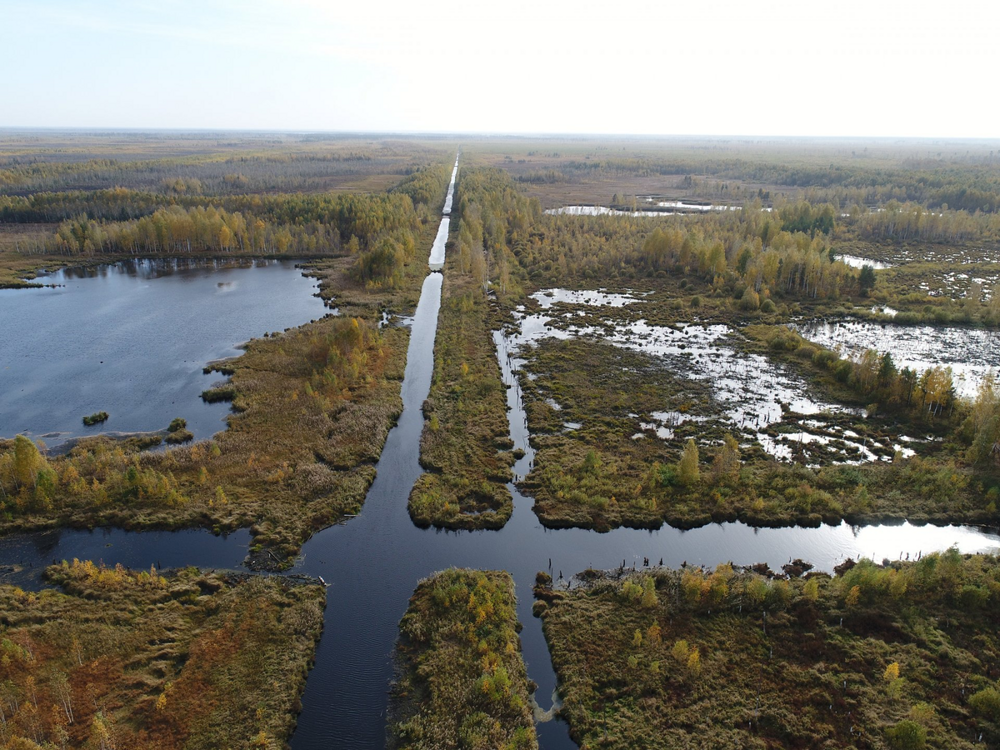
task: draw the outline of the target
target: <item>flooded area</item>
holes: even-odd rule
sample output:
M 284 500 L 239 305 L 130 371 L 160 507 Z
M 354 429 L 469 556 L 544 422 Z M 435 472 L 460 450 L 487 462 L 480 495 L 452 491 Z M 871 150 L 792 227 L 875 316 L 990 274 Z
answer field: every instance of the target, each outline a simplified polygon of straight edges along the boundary
M 995 374 L 1000 366 L 1000 333 L 975 328 L 927 326 L 901 326 L 855 321 L 840 321 L 802 325 L 795 327 L 805 338 L 829 348 L 853 355 L 872 348 L 881 353 L 890 353 L 897 368 L 909 367 L 921 372 L 933 366 L 952 367 L 955 392 L 962 397 L 973 398 L 983 377 L 992 370 Z
M 741 210 L 743 206 L 716 204 L 678 200 L 661 199 L 655 196 L 639 196 L 635 210 L 631 211 L 599 205 L 572 205 L 546 210 L 545 213 L 552 215 L 592 216 L 607 215 L 643 217 L 679 216 Z M 771 208 L 766 207 L 759 210 L 771 211 Z
M 853 255 L 845 254 L 837 254 L 836 259 L 851 267 L 860 269 L 866 266 L 870 266 L 875 270 L 884 270 L 892 267 L 893 264 Z
M 741 206 L 719 204 L 671 199 L 665 200 L 656 196 L 644 196 L 644 202 L 653 204 L 660 208 L 673 210 L 679 213 L 706 213 L 716 211 L 721 211 L 740 210 Z
M 863 436 L 865 415 L 861 410 L 816 399 L 803 377 L 762 355 L 742 350 L 742 334 L 728 325 L 680 324 L 673 326 L 652 325 L 643 319 L 617 320 L 613 309 L 642 303 L 642 295 L 548 289 L 531 295 L 541 312 L 530 313 L 524 308 L 515 312 L 516 325 L 509 338 L 512 353 L 530 378 L 530 348 L 547 339 L 590 338 L 654 357 L 680 378 L 709 386 L 712 402 L 697 404 L 691 412 L 661 411 L 634 415 L 638 429 L 633 438 L 655 437 L 664 440 L 675 440 L 675 428 L 688 421 L 718 424 L 741 437 L 744 447 L 756 444 L 767 454 L 781 461 L 795 460 L 810 465 L 891 461 L 897 450 L 909 456 L 913 449 L 900 444 L 920 439 L 893 433 L 877 442 Z M 586 324 L 575 323 L 584 313 L 579 306 L 608 308 L 597 323 L 588 315 Z
M 204 404 L 199 395 L 223 376 L 202 373 L 207 362 L 240 354 L 239 346 L 250 338 L 300 325 L 330 312 L 316 295 L 317 281 L 303 275 L 292 261 L 232 261 L 139 260 L 86 268 L 68 268 L 40 279 L 55 288 L 0 290 L 0 438 L 22 433 L 53 446 L 73 437 L 102 433 L 163 430 L 175 417 L 183 417 L 198 440 L 225 428 L 228 403 Z M 84 428 L 82 417 L 101 411 L 111 414 L 106 423 Z
M 559 208 L 545 210 L 545 214 L 554 215 L 587 216 L 600 216 L 604 215 L 615 216 L 650 217 L 657 217 L 678 215 L 678 212 L 649 210 L 624 211 L 603 206 L 572 205 Z

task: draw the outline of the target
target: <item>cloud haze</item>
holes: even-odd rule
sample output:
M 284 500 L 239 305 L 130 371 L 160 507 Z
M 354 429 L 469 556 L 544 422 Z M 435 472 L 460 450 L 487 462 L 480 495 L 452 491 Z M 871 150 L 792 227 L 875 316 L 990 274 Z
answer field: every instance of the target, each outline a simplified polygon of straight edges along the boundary
M 379 0 L 351 4 L 313 0 L 163 0 L 156 2 L 113 0 L 6 0 L 0 42 L 7 82 L 0 126 L 283 129 L 475 132 L 917 136 L 992 137 L 1000 135 L 993 81 L 1000 57 L 993 35 L 1000 26 L 1000 4 L 965 0 L 948 3 L 849 0 L 836 4 L 781 0 L 765 4 L 728 0 L 712 3 L 629 3 L 545 1 L 486 4 L 451 1 L 420 3 Z

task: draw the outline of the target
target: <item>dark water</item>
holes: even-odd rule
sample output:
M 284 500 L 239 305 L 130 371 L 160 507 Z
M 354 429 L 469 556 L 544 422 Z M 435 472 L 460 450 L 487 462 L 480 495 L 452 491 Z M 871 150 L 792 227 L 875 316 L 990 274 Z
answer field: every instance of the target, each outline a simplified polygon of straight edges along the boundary
M 42 585 L 39 576 L 45 566 L 63 560 L 91 560 L 109 565 L 119 564 L 134 569 L 148 569 L 155 564 L 164 568 L 180 568 L 190 566 L 219 569 L 237 569 L 246 556 L 250 542 L 249 530 L 240 530 L 224 536 L 215 536 L 206 530 L 185 530 L 173 532 L 131 532 L 119 529 L 76 530 L 58 529 L 49 531 L 0 537 L 0 565 L 13 566 L 14 570 L 0 574 L 0 581 L 36 590 Z
M 434 271 L 427 276 L 414 319 L 402 392 L 404 410 L 396 427 L 390 431 L 361 515 L 346 523 L 322 531 L 306 544 L 295 571 L 323 577 L 329 584 L 325 629 L 303 699 L 304 709 L 291 745 L 298 750 L 317 748 L 384 748 L 387 701 L 398 622 L 419 579 L 450 566 L 508 570 L 516 581 L 522 646 L 530 677 L 540 685 L 536 697 L 542 709 L 551 708 L 555 679 L 539 621 L 531 616 L 531 586 L 539 569 L 567 577 L 588 567 L 641 566 L 644 557 L 664 565 L 768 562 L 774 568 L 798 556 L 827 571 L 847 556 L 890 557 L 944 549 L 955 543 L 965 553 L 1000 547 L 1000 536 L 975 529 L 901 526 L 854 529 L 845 525 L 812 529 L 754 529 L 741 524 L 714 525 L 686 532 L 668 528 L 655 532 L 621 529 L 603 535 L 584 530 L 544 530 L 531 509 L 532 501 L 512 487 L 515 513 L 501 531 L 451 532 L 417 529 L 405 509 L 411 487 L 419 475 L 419 440 L 424 422 L 420 408 L 429 390 L 442 276 Z M 65 557 L 93 557 L 142 569 L 159 560 L 164 566 L 183 564 L 234 567 L 246 552 L 246 532 L 221 539 L 204 532 L 140 533 L 115 532 L 67 532 L 0 539 L 0 563 L 30 562 L 37 566 Z M 515 466 L 515 482 L 530 470 L 533 454 L 506 337 L 498 332 L 494 337 L 507 391 L 511 437 L 526 454 Z M 574 747 L 563 722 L 549 721 L 538 724 L 540 744 L 548 750 Z
M 229 404 L 205 405 L 199 394 L 221 378 L 219 374 L 205 375 L 201 370 L 208 361 L 240 354 L 237 346 L 253 337 L 299 325 L 327 314 L 323 301 L 313 296 L 317 282 L 302 275 L 290 261 L 252 261 L 240 263 L 139 260 L 85 269 L 67 269 L 43 278 L 44 283 L 63 285 L 55 288 L 0 291 L 0 438 L 23 432 L 54 446 L 69 437 L 106 431 L 146 431 L 164 429 L 174 417 L 184 417 L 196 438 L 205 438 L 224 428 Z M 111 418 L 100 426 L 83 427 L 82 417 L 98 411 L 107 411 Z

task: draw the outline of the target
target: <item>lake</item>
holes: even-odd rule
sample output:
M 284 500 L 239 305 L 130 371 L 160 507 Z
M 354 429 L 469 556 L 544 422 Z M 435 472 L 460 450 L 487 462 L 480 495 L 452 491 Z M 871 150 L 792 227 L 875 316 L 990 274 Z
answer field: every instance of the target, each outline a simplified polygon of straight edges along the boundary
M 184 417 L 196 438 L 206 438 L 225 428 L 229 404 L 203 404 L 199 395 L 222 376 L 203 374 L 203 367 L 211 360 L 239 355 L 239 345 L 266 332 L 284 330 L 324 316 L 329 311 L 317 296 L 317 281 L 303 275 L 292 261 L 227 261 L 137 260 L 85 268 L 68 268 L 40 278 L 41 283 L 59 285 L 54 288 L 2 290 L 0 298 L 0 438 L 23 433 L 52 447 L 72 437 L 110 432 L 163 430 L 174 417 Z M 108 422 L 84 428 L 82 417 L 100 411 L 110 413 Z

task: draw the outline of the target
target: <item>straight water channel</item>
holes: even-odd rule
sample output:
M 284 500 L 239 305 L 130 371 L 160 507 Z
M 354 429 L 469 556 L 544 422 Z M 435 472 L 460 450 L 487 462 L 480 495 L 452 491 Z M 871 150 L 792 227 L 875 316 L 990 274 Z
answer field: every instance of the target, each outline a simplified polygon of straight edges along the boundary
M 827 571 L 846 557 L 896 558 L 956 546 L 965 553 L 1000 547 L 1000 536 L 974 528 L 897 526 L 755 529 L 740 523 L 718 524 L 687 531 L 666 528 L 656 531 L 621 529 L 603 534 L 581 529 L 545 530 L 531 511 L 532 499 L 517 492 L 516 483 L 529 472 L 534 458 L 508 332 L 493 333 L 506 390 L 511 437 L 526 454 L 514 466 L 514 512 L 508 524 L 500 531 L 454 532 L 417 529 L 405 510 L 409 493 L 421 470 L 418 461 L 423 418 L 421 407 L 428 394 L 433 370 L 433 353 L 443 276 L 434 270 L 425 279 L 413 323 L 402 393 L 404 408 L 397 425 L 390 431 L 377 468 L 377 475 L 359 517 L 320 532 L 307 543 L 293 572 L 323 577 L 329 584 L 325 629 L 303 699 L 303 711 L 291 743 L 294 748 L 384 748 L 388 689 L 393 673 L 392 657 L 398 622 L 419 579 L 450 566 L 509 570 L 516 583 L 523 652 L 531 679 L 538 683 L 539 715 L 551 707 L 556 682 L 539 621 L 531 616 L 532 584 L 539 569 L 567 578 L 585 569 L 641 565 L 644 557 L 663 565 L 767 562 L 774 568 L 798 556 Z M 0 538 L 0 565 L 21 564 L 28 567 L 14 577 L 18 582 L 38 588 L 40 568 L 54 560 L 77 557 L 142 568 L 159 561 L 165 567 L 192 565 L 235 569 L 245 556 L 250 535 L 244 530 L 224 538 L 201 532 L 61 531 Z M 575 747 L 562 721 L 541 721 L 538 725 L 540 746 L 549 750 Z

